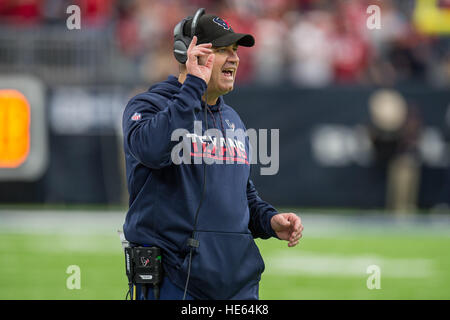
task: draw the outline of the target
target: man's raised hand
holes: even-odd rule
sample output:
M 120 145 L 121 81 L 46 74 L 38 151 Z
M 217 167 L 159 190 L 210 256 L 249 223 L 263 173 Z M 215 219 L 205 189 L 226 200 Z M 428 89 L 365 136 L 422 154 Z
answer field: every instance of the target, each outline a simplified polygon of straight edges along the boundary
M 187 58 L 186 65 L 187 73 L 198 77 L 204 80 L 208 84 L 210 80 L 211 75 L 215 56 L 210 48 L 213 47 L 211 43 L 196 45 L 198 37 L 194 36 L 187 50 Z

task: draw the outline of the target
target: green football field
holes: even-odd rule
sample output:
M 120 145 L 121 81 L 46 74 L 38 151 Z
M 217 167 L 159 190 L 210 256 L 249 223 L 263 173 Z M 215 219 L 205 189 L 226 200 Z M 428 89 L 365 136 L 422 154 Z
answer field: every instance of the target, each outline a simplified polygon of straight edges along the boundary
M 288 249 L 287 243 L 275 239 L 256 240 L 266 264 L 260 286 L 260 299 L 450 299 L 450 230 L 447 216 L 439 216 L 435 219 L 421 218 L 393 219 L 389 217 L 355 217 L 347 215 L 322 215 L 318 213 L 309 213 L 301 216 L 305 227 L 303 238 L 298 246 Z M 9 212 L 0 212 L 0 299 L 124 299 L 127 291 L 123 253 L 116 230 L 121 227 L 123 215 L 119 213 L 57 212 Z M 71 265 L 78 266 L 80 271 L 80 289 L 68 289 L 67 281 L 72 274 L 66 272 Z

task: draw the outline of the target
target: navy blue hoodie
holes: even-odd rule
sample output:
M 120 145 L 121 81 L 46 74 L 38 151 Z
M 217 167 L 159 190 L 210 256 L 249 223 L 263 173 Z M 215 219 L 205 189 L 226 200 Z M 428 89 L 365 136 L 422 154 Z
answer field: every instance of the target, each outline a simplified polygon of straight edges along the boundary
M 196 210 L 202 195 L 204 164 L 195 162 L 175 164 L 171 156 L 172 149 L 179 142 L 170 140 L 174 129 L 184 128 L 190 133 L 194 132 L 194 121 L 201 121 L 203 133 L 206 128 L 203 105 L 201 99 L 206 89 L 205 81 L 192 75 L 187 75 L 186 81 L 182 84 L 173 76 L 153 86 L 146 92 L 138 95 L 130 100 L 123 114 L 124 147 L 129 196 L 129 208 L 124 225 L 125 238 L 133 244 L 159 246 L 163 251 L 163 267 L 170 280 L 183 289 L 187 276 L 189 253 L 187 239 L 191 237 Z M 258 237 L 265 239 L 276 235 L 270 225 L 270 220 L 277 212 L 273 207 L 261 199 L 249 177 L 250 173 L 248 136 L 241 144 L 225 139 L 226 148 L 215 148 L 203 153 L 208 142 L 192 138 L 193 151 L 190 156 L 228 157 L 234 159 L 233 163 L 215 163 L 206 165 L 206 190 L 198 216 L 197 232 L 195 237 L 200 243 L 193 253 L 188 293 L 198 299 L 258 299 L 258 284 L 265 266 L 254 239 Z M 219 97 L 217 104 L 208 108 L 208 128 L 246 130 L 238 114 Z

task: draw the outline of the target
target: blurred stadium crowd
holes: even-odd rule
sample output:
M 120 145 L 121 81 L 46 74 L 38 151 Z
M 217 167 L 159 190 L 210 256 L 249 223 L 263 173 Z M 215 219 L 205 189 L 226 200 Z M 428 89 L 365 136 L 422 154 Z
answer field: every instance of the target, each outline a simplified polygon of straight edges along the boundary
M 252 33 L 256 39 L 255 49 L 240 48 L 241 65 L 237 79 L 241 83 L 257 83 L 265 85 L 287 82 L 304 87 L 321 87 L 333 84 L 361 84 L 392 85 L 411 82 L 420 83 L 426 82 L 441 87 L 450 84 L 450 42 L 448 36 L 432 35 L 421 32 L 414 21 L 415 9 L 419 0 L 387 0 L 333 1 L 311 0 L 0 0 L 0 21 L 2 25 L 21 29 L 43 27 L 50 28 L 61 28 L 69 15 L 66 11 L 69 5 L 75 4 L 81 7 L 82 33 L 108 30 L 113 36 L 113 47 L 124 60 L 128 61 L 140 82 L 152 82 L 166 78 L 167 74 L 177 72 L 177 66 L 171 54 L 173 26 L 184 17 L 193 14 L 198 7 L 205 7 L 209 13 L 216 13 L 228 21 L 236 32 Z M 369 30 L 365 23 L 370 15 L 367 11 L 368 5 L 377 4 L 381 9 L 381 29 Z M 439 6 L 450 7 L 450 1 L 439 1 Z

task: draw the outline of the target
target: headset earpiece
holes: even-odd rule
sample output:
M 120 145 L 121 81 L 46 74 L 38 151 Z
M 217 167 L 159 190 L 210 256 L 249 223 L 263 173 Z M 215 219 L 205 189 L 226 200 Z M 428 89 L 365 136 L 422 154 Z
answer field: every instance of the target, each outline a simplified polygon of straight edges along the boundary
M 198 22 L 200 18 L 205 12 L 205 8 L 199 8 L 193 17 L 188 17 L 184 19 L 175 26 L 174 31 L 174 50 L 173 48 L 174 55 L 177 61 L 183 64 L 185 64 L 187 60 L 187 50 L 192 39 L 195 34 L 196 29 Z M 184 33 L 185 24 L 192 19 L 191 28 L 191 32 L 187 37 Z
M 183 32 L 186 22 L 189 21 L 190 17 L 184 19 L 175 26 L 174 31 L 174 55 L 177 61 L 183 64 L 186 63 L 187 57 L 187 49 L 191 40 L 190 39 L 190 38 L 186 36 L 185 37 Z

